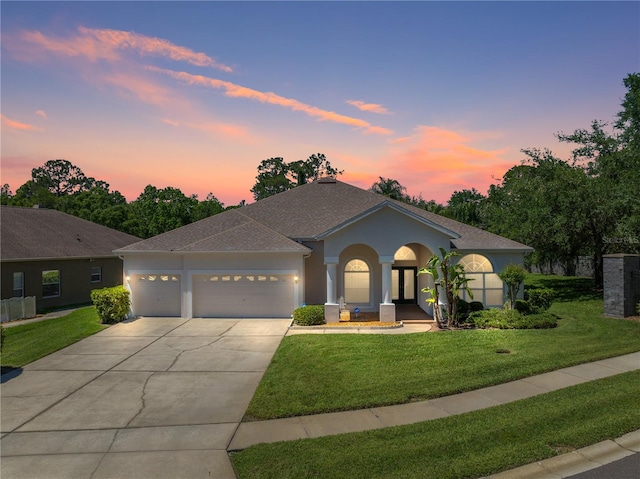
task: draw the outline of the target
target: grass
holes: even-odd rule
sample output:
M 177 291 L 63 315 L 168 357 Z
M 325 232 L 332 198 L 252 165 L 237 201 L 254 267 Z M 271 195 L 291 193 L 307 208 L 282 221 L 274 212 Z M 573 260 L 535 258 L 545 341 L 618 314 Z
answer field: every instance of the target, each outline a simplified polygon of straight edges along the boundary
M 18 368 L 98 332 L 108 327 L 100 323 L 99 319 L 94 307 L 88 307 L 73 311 L 69 315 L 58 318 L 17 326 L 5 328 L 5 338 L 1 358 L 2 369 Z
M 553 304 L 550 312 L 561 318 L 557 328 L 546 330 L 474 330 L 402 335 L 299 335 L 284 338 L 246 411 L 245 420 L 278 418 L 397 404 L 449 395 L 505 382 L 565 367 L 640 350 L 640 323 L 603 317 L 603 302 L 594 291 L 590 280 L 532 275 L 526 284 L 555 288 L 560 292 L 560 300 Z
M 640 397 L 637 393 L 640 372 L 631 372 L 587 383 L 504 405 L 451 417 L 404 426 L 312 439 L 257 445 L 231 456 L 238 478 L 273 479 L 312 477 L 317 478 L 399 478 L 446 479 L 480 477 L 547 458 L 607 439 L 611 439 L 640 428 Z

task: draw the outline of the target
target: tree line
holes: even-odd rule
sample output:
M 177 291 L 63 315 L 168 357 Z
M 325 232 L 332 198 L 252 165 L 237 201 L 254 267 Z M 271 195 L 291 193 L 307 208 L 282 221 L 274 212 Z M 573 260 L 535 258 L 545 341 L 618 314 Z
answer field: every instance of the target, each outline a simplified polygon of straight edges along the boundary
M 506 237 L 533 247 L 536 251 L 526 258 L 527 264 L 545 268 L 559 263 L 569 275 L 574 274 L 578 256 L 592 255 L 597 286 L 602 284 L 602 256 L 608 253 L 640 253 L 640 74 L 634 72 L 622 80 L 627 91 L 615 120 L 611 124 L 594 120 L 588 129 L 578 129 L 570 134 L 557 133 L 558 141 L 574 145 L 571 158 L 560 159 L 547 149 L 530 148 L 522 150 L 524 157 L 521 163 L 508 170 L 499 181 L 491 185 L 486 195 L 473 188 L 454 192 L 445 204 L 408 195 L 405 187 L 394 179 L 381 177 L 370 187 L 371 191 Z M 0 202 L 5 205 L 30 206 L 36 205 L 56 209 L 143 238 L 150 237 L 244 204 L 225 207 L 211 192 L 201 202 L 196 195 L 188 196 L 172 186 L 162 189 L 149 185 L 130 203 L 117 191 L 112 191 L 107 183 L 84 175 L 80 168 L 65 160 L 49 160 L 43 167 L 32 169 L 32 177 L 13 194 L 6 183 L 0 191 Z M 280 156 L 260 161 L 254 186 L 250 190 L 257 201 L 325 176 L 338 176 L 344 171 L 334 168 L 323 153 L 316 153 L 303 160 L 287 162 Z

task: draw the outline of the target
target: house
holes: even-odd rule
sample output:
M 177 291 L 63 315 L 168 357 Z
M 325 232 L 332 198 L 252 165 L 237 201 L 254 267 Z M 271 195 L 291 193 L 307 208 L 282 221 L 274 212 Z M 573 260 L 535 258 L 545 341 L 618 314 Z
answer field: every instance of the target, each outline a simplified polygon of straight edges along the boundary
M 36 296 L 36 309 L 40 311 L 77 304 L 90 303 L 90 293 L 93 289 L 113 286 L 122 284 L 123 274 L 122 260 L 113 251 L 141 239 L 56 210 L 2 206 L 0 210 L 0 222 L 1 299 Z
M 146 316 L 219 317 L 289 317 L 294 309 L 304 304 L 324 304 L 326 321 L 338 320 L 340 308 L 379 312 L 381 321 L 394 321 L 396 303 L 416 303 L 431 315 L 423 289 L 429 283 L 428 275 L 417 275 L 418 271 L 440 247 L 459 252 L 476 300 L 482 301 L 486 306 L 502 306 L 506 289 L 497 275 L 508 263 L 522 263 L 524 254 L 533 250 L 522 244 L 353 186 L 332 178 L 323 178 L 237 209 L 231 210 L 117 250 L 124 260 L 125 285 L 132 291 L 132 314 Z

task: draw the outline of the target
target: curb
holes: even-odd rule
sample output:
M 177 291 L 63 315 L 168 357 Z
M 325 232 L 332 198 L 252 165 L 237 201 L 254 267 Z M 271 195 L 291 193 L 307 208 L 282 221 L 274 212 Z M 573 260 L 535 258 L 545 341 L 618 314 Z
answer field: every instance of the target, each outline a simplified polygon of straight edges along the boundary
M 629 456 L 640 452 L 640 430 L 636 430 L 613 440 L 606 440 L 571 452 L 488 476 L 481 479 L 562 479 L 603 466 Z

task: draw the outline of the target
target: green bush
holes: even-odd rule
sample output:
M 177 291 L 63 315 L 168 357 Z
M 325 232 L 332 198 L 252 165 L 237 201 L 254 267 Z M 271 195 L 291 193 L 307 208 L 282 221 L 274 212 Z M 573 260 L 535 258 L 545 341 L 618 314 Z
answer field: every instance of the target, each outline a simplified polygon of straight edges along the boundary
M 470 311 L 470 304 L 466 301 L 460 298 L 457 298 L 457 319 L 458 323 L 464 323 L 467 321 Z
M 293 320 L 296 325 L 305 326 L 310 326 L 323 324 L 325 322 L 324 313 L 324 305 L 307 305 L 296 309 L 293 313 Z
M 525 315 L 516 310 L 502 309 L 490 309 L 471 313 L 469 320 L 478 328 L 515 329 L 542 329 L 557 327 L 557 318 L 553 315 L 549 313 L 542 313 Z
M 91 292 L 91 298 L 102 324 L 115 323 L 120 322 L 127 317 L 130 307 L 130 296 L 129 291 L 122 286 L 117 286 L 109 288 L 97 289 Z
M 551 305 L 555 295 L 555 291 L 553 289 L 545 288 L 536 288 L 532 289 L 525 289 L 525 298 L 528 302 L 532 312 L 542 312 L 548 310 Z
M 515 303 L 515 309 L 519 312 L 525 315 L 529 314 L 531 312 L 531 308 L 529 302 L 525 300 L 523 300 L 518 299 Z
M 4 341 L 5 337 L 5 328 L 1 326 L 0 327 L 0 351 L 2 351 Z
M 470 309 L 471 312 L 480 311 L 484 310 L 484 306 L 482 302 L 478 301 L 473 301 L 469 303 Z

